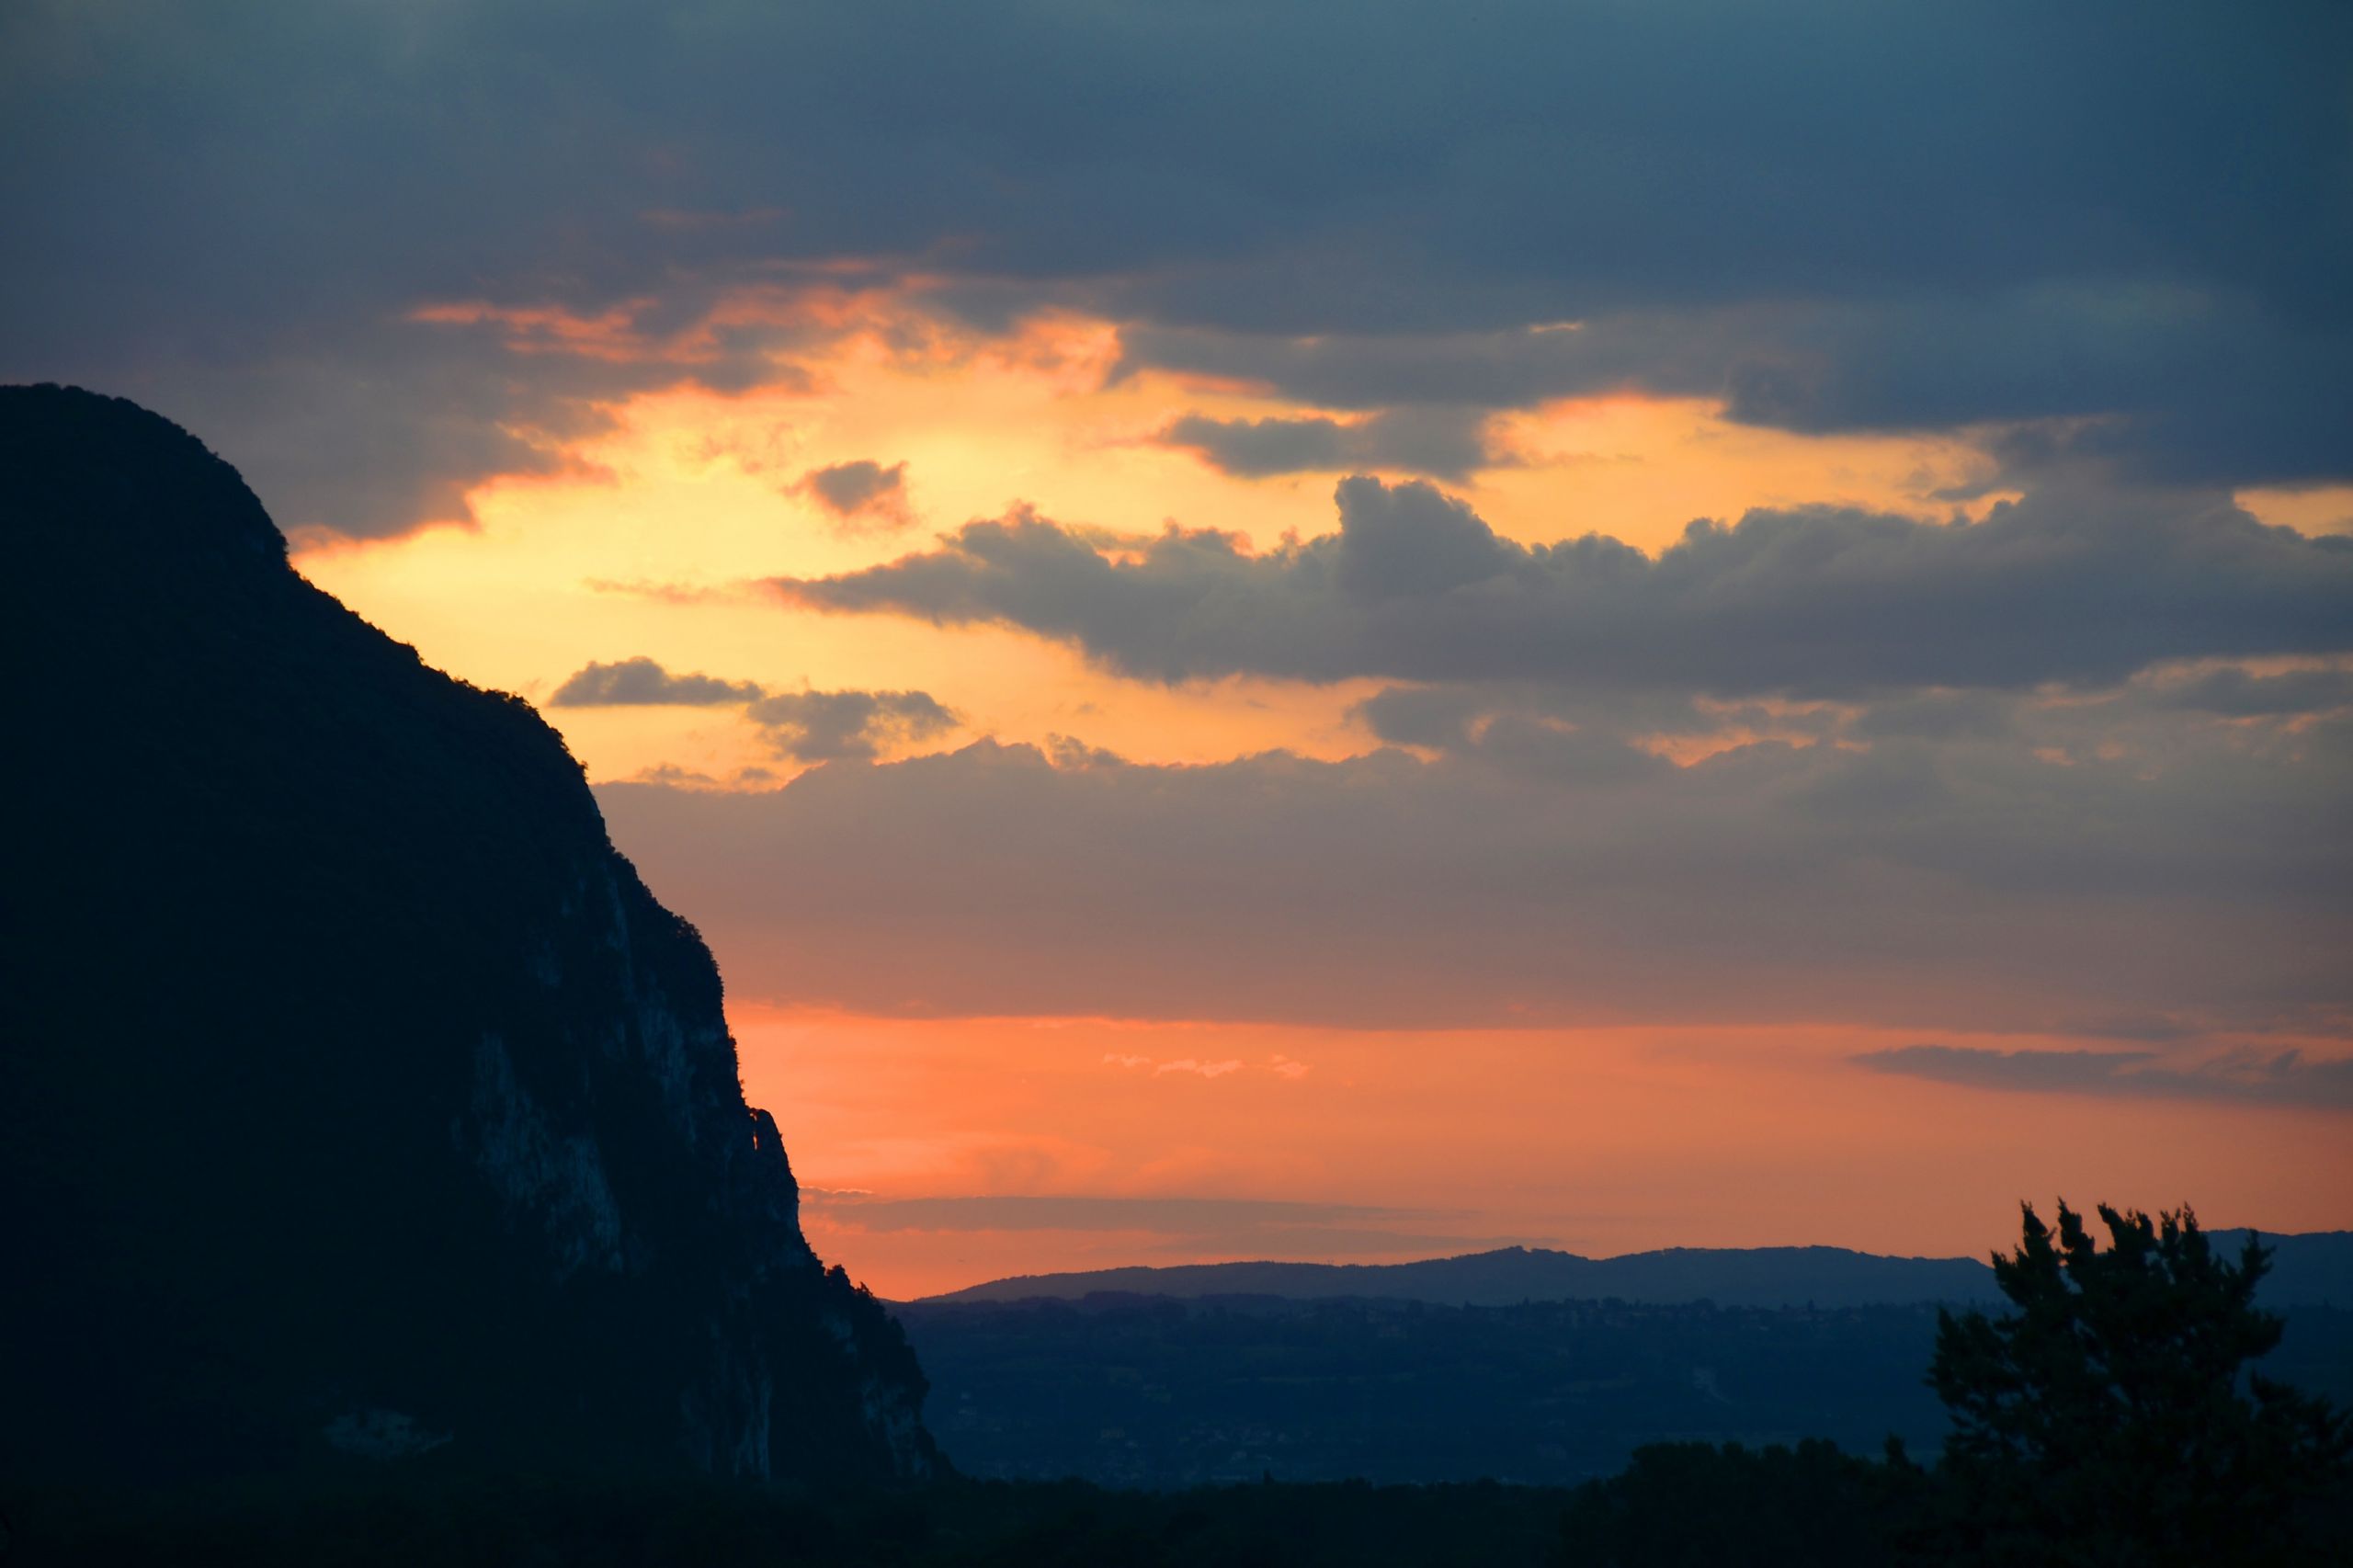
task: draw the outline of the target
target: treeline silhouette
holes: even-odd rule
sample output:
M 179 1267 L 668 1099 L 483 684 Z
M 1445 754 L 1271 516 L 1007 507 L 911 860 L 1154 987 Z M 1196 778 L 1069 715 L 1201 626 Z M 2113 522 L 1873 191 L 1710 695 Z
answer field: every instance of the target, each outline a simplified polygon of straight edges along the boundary
M 1120 1491 L 1078 1482 L 1016 1483 L 952 1478 L 924 1487 L 819 1490 L 631 1476 L 493 1477 L 422 1459 L 374 1476 L 324 1472 L 247 1486 L 140 1499 L 28 1494 L 13 1500 L 27 1559 L 141 1562 L 211 1558 L 267 1564 L 559 1562 L 602 1565 L 670 1562 L 904 1565 L 1511 1563 L 1572 1568 L 1844 1568 L 1904 1563 L 1996 1568 L 2310 1568 L 2343 1562 L 2353 1540 L 2353 1423 L 2325 1401 L 2251 1370 L 2279 1345 L 2282 1321 L 2253 1304 L 2266 1258 L 2252 1243 L 2234 1260 L 2213 1248 L 2188 1210 L 2154 1217 L 2100 1209 L 2106 1245 L 2063 1204 L 2052 1227 L 2027 1210 L 2021 1244 L 1997 1269 L 2007 1310 L 1940 1314 L 1926 1374 L 1953 1423 L 1938 1460 L 1917 1462 L 1899 1441 L 1870 1458 L 1817 1439 L 1785 1445 L 1676 1443 L 1643 1447 L 1622 1472 L 1576 1486 L 1247 1483 L 1175 1492 Z
M 1949 1418 L 1922 1373 L 1934 1350 L 1938 1310 L 1932 1304 L 1815 1310 L 1562 1301 L 1469 1308 L 1383 1300 L 1287 1301 L 1263 1297 L 1161 1298 L 1101 1295 L 1082 1300 L 896 1307 L 933 1388 L 926 1419 L 966 1474 L 1002 1480 L 1080 1478 L 1108 1485 L 1165 1489 L 1245 1480 L 1502 1481 L 1560 1486 L 1620 1471 L 1641 1446 L 1668 1438 L 1760 1448 L 1813 1437 L 1874 1453 L 1891 1434 L 1927 1456 L 1941 1448 Z M 2271 1377 L 2343 1401 L 2353 1399 L 2353 1310 L 2312 1306 L 2287 1312 L 2288 1338 L 2262 1364 Z
M 966 1473 L 999 1480 L 1081 1478 L 1109 1485 L 1164 1489 L 1248 1480 L 1498 1481 L 1562 1486 L 1622 1471 L 1639 1447 L 1665 1438 L 1764 1446 L 1813 1437 L 1874 1451 L 1891 1433 L 1925 1450 L 1941 1441 L 1945 1414 L 1921 1375 L 1934 1346 L 1938 1310 L 1932 1303 L 1819 1311 L 1572 1301 L 1461 1307 L 1385 1300 L 1287 1301 L 1266 1297 L 1162 1298 L 1103 1295 L 1080 1300 L 912 1305 L 896 1309 L 933 1387 L 926 1419 Z M 2353 1313 L 2332 1313 L 2339 1348 L 2353 1353 Z

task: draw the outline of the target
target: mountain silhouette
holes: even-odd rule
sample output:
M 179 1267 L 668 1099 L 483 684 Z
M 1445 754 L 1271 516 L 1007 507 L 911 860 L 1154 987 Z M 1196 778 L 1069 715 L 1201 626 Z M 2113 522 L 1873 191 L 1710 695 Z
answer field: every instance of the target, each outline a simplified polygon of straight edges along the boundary
M 233 471 L 176 425 L 124 401 L 45 385 L 0 389 L 0 520 L 10 562 L 4 603 L 17 671 L 15 810 L 5 865 L 15 933 L 0 1031 L 0 1471 L 14 1477 L 171 1476 L 434 1450 L 494 1464 L 668 1466 L 727 1475 L 886 1478 L 934 1469 L 915 1359 L 879 1303 L 814 1256 L 799 1229 L 797 1187 L 773 1119 L 744 1102 L 714 964 L 693 927 L 658 904 L 610 843 L 580 767 L 529 704 L 441 675 L 299 576 L 266 512 Z
M 1597 1260 L 1554 1250 L 1512 1247 L 1458 1256 L 1385 1265 L 1258 1262 L 1128 1267 L 1003 1278 L 925 1299 L 933 1302 L 1002 1301 L 1116 1293 L 1187 1299 L 1253 1294 L 1296 1300 L 1353 1298 L 1414 1301 L 1457 1306 L 1504 1306 L 1527 1301 L 1608 1301 L 1663 1304 L 1711 1301 L 1725 1307 L 1859 1307 L 1937 1301 L 1959 1304 L 1997 1304 L 2002 1300 L 1990 1267 L 1980 1259 L 1885 1256 L 1826 1246 L 1735 1249 L 1673 1248 Z M 2261 1237 L 2273 1251 L 2273 1271 L 2262 1290 L 2267 1306 L 2353 1304 L 2353 1232 Z M 2234 1257 L 2248 1232 L 2210 1232 L 2218 1249 Z

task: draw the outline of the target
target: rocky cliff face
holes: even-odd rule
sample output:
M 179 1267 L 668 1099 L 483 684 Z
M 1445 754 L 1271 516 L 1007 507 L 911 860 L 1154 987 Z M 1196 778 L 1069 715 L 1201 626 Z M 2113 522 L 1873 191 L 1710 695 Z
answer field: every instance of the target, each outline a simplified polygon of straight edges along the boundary
M 914 1477 L 933 1467 L 915 1361 L 881 1308 L 813 1255 L 798 1227 L 796 1186 L 773 1119 L 745 1104 L 710 954 L 612 848 L 578 766 L 528 704 L 442 676 L 294 574 L 278 534 L 235 473 L 184 431 L 127 403 L 55 388 L 0 388 L 1 594 L 19 688 L 6 876 L 15 941 L 0 1015 L 0 1206 L 10 1283 L 0 1294 L 0 1465 L 15 1474 L 216 1471 L 315 1456 L 442 1451 L 488 1463 L 676 1463 L 738 1476 Z

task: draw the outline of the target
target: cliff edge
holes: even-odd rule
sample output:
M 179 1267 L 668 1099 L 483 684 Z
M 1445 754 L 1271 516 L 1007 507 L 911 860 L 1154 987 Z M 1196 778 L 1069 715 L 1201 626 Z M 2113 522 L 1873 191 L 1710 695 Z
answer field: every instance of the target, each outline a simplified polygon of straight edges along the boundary
M 611 844 L 578 764 L 528 703 L 439 674 L 294 573 L 278 530 L 235 472 L 179 427 L 125 401 L 51 386 L 0 388 L 0 527 L 9 563 L 0 596 L 19 680 L 6 877 L 13 935 L 0 1012 L 0 1211 L 9 1284 L 0 1291 L 0 1466 L 17 1477 L 214 1473 L 305 1459 L 444 1451 L 489 1464 L 658 1464 L 756 1477 L 911 1478 L 935 1468 L 915 1358 L 880 1304 L 814 1256 L 799 1229 L 797 1188 L 773 1119 L 744 1102 L 714 964 L 693 927 L 658 904 Z

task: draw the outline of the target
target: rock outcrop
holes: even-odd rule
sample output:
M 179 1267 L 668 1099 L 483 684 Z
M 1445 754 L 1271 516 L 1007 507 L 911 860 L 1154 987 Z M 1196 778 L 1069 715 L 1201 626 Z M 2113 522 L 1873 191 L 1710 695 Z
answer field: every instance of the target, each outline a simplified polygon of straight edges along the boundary
M 0 1021 L 0 1468 L 15 1475 L 205 1473 L 335 1454 L 447 1453 L 488 1464 L 671 1464 L 736 1476 L 920 1476 L 937 1461 L 919 1416 L 924 1381 L 894 1323 L 802 1239 L 795 1183 L 774 1120 L 744 1102 L 714 964 L 693 927 L 658 903 L 611 845 L 578 765 L 528 703 L 439 675 L 293 572 L 281 537 L 235 472 L 178 427 L 126 402 L 51 387 L 0 389 L 0 572 L 16 685 L 6 878 L 12 935 Z

